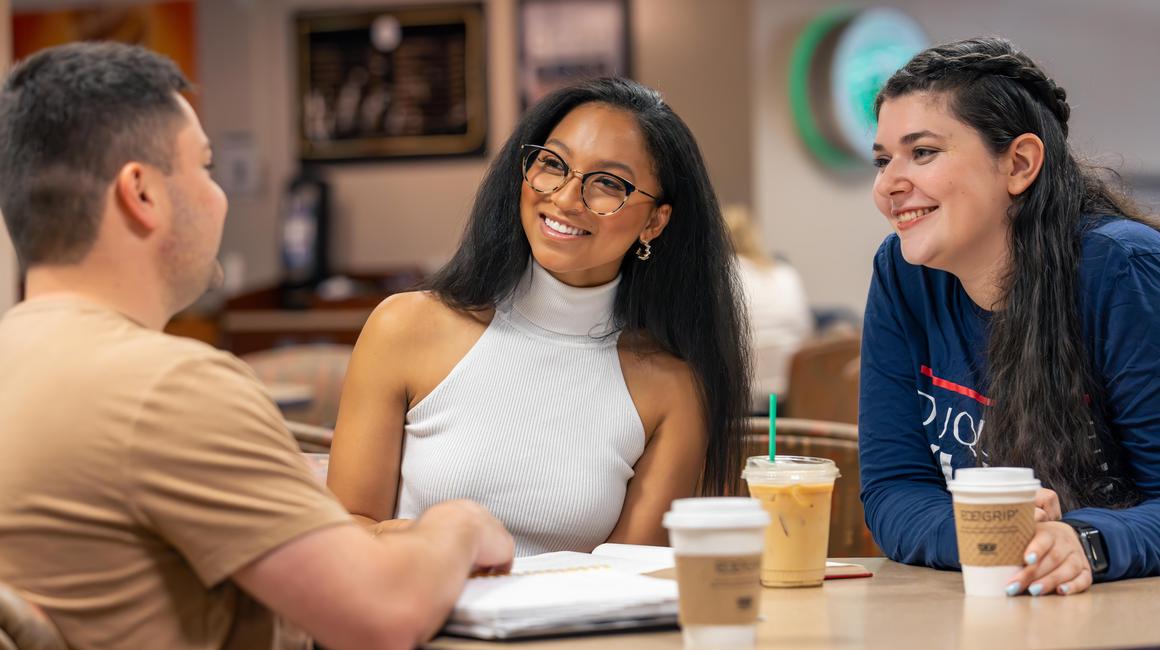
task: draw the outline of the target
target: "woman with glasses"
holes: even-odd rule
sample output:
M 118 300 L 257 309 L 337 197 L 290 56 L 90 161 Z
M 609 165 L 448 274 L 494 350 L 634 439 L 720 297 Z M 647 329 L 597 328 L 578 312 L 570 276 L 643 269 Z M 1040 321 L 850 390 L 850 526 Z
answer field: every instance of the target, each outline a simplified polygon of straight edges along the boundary
M 438 501 L 465 497 L 482 503 L 513 531 L 520 556 L 558 550 L 588 551 L 604 542 L 666 544 L 661 518 L 674 498 L 734 489 L 740 467 L 740 443 L 749 394 L 744 312 L 739 303 L 728 236 L 701 155 L 690 131 L 654 91 L 626 79 L 601 79 L 558 90 L 527 111 L 484 178 L 458 251 L 424 291 L 390 297 L 371 316 L 357 344 L 344 388 L 330 465 L 329 486 L 350 510 L 368 522 L 413 518 Z

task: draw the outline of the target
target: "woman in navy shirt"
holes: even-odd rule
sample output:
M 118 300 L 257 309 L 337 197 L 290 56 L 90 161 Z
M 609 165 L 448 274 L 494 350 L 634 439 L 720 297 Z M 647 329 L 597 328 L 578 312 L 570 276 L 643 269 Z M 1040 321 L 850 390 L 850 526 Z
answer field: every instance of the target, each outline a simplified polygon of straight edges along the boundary
M 945 484 L 955 468 L 979 465 L 1032 467 L 1045 486 L 1037 499 L 1037 532 L 1025 553 L 1025 567 L 1013 577 L 1007 594 L 1079 593 L 1098 581 L 1160 574 L 1160 223 L 1143 215 L 1072 154 L 1067 143 L 1069 108 L 1065 94 L 1032 60 L 1004 40 L 986 37 L 926 49 L 890 78 L 877 99 L 874 202 L 895 230 L 877 252 L 865 318 L 860 405 L 862 492 L 868 524 L 880 546 L 893 560 L 942 568 L 959 567 L 951 503 Z

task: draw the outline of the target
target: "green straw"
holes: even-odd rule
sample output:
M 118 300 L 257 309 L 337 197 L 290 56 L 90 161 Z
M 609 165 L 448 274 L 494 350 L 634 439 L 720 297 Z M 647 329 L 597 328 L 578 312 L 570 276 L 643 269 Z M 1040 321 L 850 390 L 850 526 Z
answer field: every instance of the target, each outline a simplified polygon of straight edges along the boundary
M 777 408 L 777 398 L 776 394 L 771 393 L 769 400 L 769 459 L 771 462 L 775 461 L 776 422 Z

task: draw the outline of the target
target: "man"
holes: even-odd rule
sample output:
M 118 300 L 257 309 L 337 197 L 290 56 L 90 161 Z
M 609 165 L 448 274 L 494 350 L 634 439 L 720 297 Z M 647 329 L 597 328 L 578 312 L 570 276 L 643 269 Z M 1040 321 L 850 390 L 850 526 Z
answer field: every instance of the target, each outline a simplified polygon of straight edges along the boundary
M 210 177 L 211 149 L 195 114 L 181 94 L 189 85 L 171 61 L 141 49 L 112 44 L 76 44 L 44 51 L 15 68 L 0 95 L 0 208 L 25 271 L 27 299 L 0 319 L 0 578 L 46 610 L 74 648 L 263 648 L 276 643 L 276 613 L 332 648 L 412 647 L 437 632 L 471 570 L 502 569 L 512 560 L 513 542 L 502 526 L 479 506 L 468 502 L 442 503 L 406 530 L 373 536 L 359 526 L 309 473 L 271 400 L 249 370 L 234 356 L 159 332 L 170 317 L 221 278 L 217 254 L 227 206 L 224 194 Z

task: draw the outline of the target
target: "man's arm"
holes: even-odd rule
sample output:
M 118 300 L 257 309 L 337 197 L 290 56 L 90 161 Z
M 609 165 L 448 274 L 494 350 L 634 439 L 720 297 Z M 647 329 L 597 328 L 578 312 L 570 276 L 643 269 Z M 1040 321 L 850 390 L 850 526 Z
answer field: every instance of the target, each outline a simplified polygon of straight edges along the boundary
M 330 527 L 305 534 L 269 552 L 231 575 L 239 586 L 281 616 L 302 628 L 328 648 L 412 648 L 432 637 L 443 624 L 471 571 L 509 568 L 515 544 L 502 525 L 477 504 L 461 501 L 443 503 L 432 508 L 407 531 L 385 533 L 375 538 L 356 526 Z
M 352 524 L 351 516 L 310 473 L 275 406 L 242 363 L 227 354 L 200 350 L 159 369 L 129 440 L 126 467 L 129 506 L 139 522 L 183 557 L 207 589 L 231 579 L 279 614 L 312 633 L 332 648 L 412 647 L 420 637 L 433 633 L 446 615 L 472 568 L 503 567 L 511 560 L 514 546 L 510 536 L 481 506 L 465 501 L 436 506 L 408 532 L 384 533 L 376 540 L 370 532 Z

